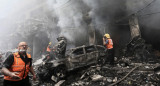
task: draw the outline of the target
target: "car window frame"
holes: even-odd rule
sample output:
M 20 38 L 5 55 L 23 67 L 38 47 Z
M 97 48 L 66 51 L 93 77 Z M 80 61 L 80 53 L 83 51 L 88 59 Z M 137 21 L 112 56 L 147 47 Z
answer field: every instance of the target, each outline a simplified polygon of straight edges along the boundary
M 84 47 L 79 47 L 80 48 L 75 49 L 71 52 L 72 58 L 74 57 L 78 57 L 78 56 L 86 54 L 85 49 L 84 51 Z M 74 52 L 79 49 L 81 49 L 82 48 L 83 54 L 81 54 L 75 55 Z
M 89 46 L 85 47 L 85 48 L 84 47 L 86 54 L 89 53 L 97 51 L 96 47 L 93 45 Z M 86 48 L 89 48 L 87 47 L 92 47 L 96 50 L 89 52 L 87 50 Z

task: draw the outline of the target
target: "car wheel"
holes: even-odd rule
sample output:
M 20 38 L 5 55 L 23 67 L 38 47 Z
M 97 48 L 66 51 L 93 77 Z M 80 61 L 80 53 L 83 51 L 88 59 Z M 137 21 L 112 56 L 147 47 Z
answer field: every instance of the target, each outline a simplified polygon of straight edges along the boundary
M 54 75 L 59 79 L 63 79 L 66 75 L 67 70 L 65 66 L 63 65 L 61 65 L 57 67 L 54 69 Z

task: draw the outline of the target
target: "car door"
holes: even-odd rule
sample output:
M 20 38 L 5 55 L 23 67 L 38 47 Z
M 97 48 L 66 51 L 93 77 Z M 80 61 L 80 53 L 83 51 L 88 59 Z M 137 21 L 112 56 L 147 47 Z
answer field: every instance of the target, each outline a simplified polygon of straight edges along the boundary
M 81 48 L 75 49 L 72 53 L 71 61 L 74 66 L 74 68 L 80 67 L 85 65 L 86 63 L 85 62 L 86 56 L 84 50 L 84 48 L 82 46 Z
M 96 63 L 96 61 L 98 57 L 98 52 L 95 47 L 94 45 L 92 46 L 85 47 L 86 57 L 86 63 L 90 64 L 95 63 Z
M 99 53 L 99 57 L 107 57 L 106 54 L 107 56 L 106 48 L 100 45 L 97 45 L 96 48 Z

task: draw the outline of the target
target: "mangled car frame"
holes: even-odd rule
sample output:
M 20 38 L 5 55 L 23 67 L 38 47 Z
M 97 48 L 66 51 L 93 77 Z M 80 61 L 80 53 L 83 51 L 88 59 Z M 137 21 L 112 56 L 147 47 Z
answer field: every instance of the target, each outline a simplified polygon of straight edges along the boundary
M 93 45 L 89 46 L 82 46 L 74 48 L 67 50 L 65 57 L 63 58 L 56 57 L 56 59 L 53 59 L 49 61 L 45 62 L 39 66 L 37 70 L 37 74 L 39 78 L 42 83 L 50 81 L 54 81 L 56 82 L 61 79 L 62 79 L 66 76 L 66 72 L 79 68 L 93 64 L 104 64 L 106 62 L 107 56 L 106 50 L 105 47 L 104 47 L 100 45 Z M 55 54 L 55 56 L 58 56 L 58 54 Z

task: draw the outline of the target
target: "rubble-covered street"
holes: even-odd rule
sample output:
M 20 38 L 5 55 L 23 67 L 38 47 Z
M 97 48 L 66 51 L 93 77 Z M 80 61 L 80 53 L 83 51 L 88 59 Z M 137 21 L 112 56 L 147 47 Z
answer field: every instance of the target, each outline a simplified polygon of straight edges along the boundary
M 75 79 L 77 80 L 68 85 L 69 86 L 116 86 L 114 85 L 121 86 L 155 86 L 159 85 L 159 74 L 156 72 L 154 70 L 155 65 L 159 65 L 157 64 L 152 65 L 150 64 L 143 64 L 143 66 L 142 68 L 142 64 L 135 64 L 130 66 L 124 67 L 106 67 L 108 66 L 98 67 L 94 66 L 89 68 L 85 71 L 85 74 L 82 74 L 82 76 Z

